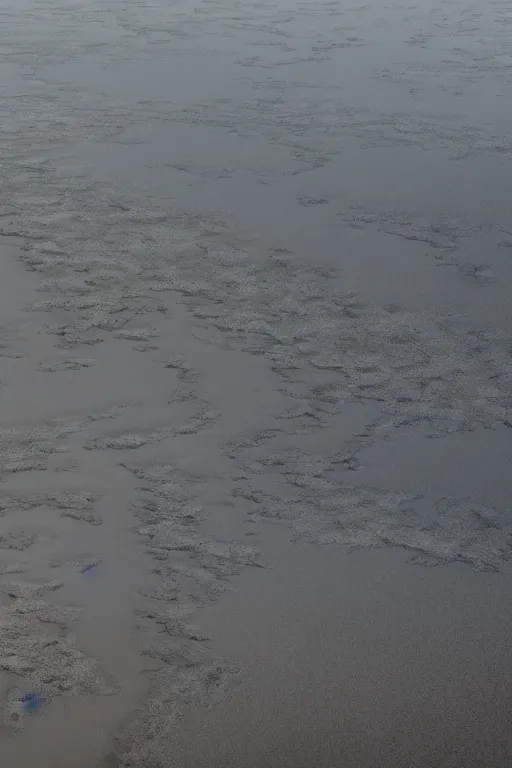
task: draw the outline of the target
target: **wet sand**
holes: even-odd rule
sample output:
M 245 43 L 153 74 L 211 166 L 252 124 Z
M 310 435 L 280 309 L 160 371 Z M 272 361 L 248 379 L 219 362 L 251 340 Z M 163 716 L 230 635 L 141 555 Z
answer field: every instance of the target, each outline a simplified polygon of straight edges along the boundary
M 510 11 L 505 3 L 354 6 L 336 0 L 318 4 L 193 2 L 26 0 L 3 8 L 0 16 L 2 189 L 0 205 L 0 745 L 2 768 L 122 768 L 311 766 L 501 768 L 511 762 L 510 643 L 512 530 L 509 469 L 512 457 L 511 252 Z M 25 714 L 20 699 L 31 691 L 39 696 L 37 712 Z

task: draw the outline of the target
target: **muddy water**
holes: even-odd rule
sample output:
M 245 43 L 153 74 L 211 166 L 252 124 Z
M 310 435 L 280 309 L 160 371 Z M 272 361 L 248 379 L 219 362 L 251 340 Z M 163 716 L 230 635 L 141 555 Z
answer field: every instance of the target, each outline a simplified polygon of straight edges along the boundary
M 56 2 L 24 0 L 0 9 L 1 109 L 0 410 L 0 671 L 2 766 L 22 768 L 37 760 L 40 768 L 211 766 L 503 766 L 510 762 L 510 692 L 511 526 L 509 469 L 512 452 L 511 272 L 511 12 L 506 3 L 428 2 L 420 5 L 282 2 Z M 37 693 L 38 711 L 26 715 L 19 699 Z

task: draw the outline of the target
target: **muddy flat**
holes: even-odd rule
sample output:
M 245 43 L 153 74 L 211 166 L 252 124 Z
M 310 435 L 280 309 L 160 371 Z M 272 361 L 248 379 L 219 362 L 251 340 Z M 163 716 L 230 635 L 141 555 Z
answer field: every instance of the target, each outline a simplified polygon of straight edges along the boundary
M 512 763 L 512 525 L 510 468 L 512 464 L 512 175 L 510 8 L 504 3 L 351 4 L 345 0 L 262 2 L 111 0 L 9 0 L 0 11 L 1 90 L 0 301 L 0 751 L 2 768 L 461 768 L 503 768 Z

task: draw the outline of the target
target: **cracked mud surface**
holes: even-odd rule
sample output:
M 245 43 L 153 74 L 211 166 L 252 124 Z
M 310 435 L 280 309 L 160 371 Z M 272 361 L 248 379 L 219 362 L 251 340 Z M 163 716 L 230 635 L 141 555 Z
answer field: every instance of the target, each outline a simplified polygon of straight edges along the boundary
M 255 659 L 279 609 L 268 572 L 292 589 L 298 573 L 341 584 L 358 555 L 369 568 L 398 548 L 404 556 L 397 567 L 420 601 L 442 590 L 461 596 L 469 583 L 490 631 L 510 609 L 512 544 L 509 469 L 512 452 L 511 223 L 510 12 L 505 2 L 376 6 L 338 2 L 226 3 L 220 0 L 193 2 L 23 0 L 1 9 L 0 54 L 3 65 L 0 224 L 0 743 L 9 768 L 23 768 L 37 758 L 42 768 L 165 768 L 189 765 L 186 744 L 175 743 L 189 713 L 198 728 L 223 734 L 223 725 L 196 713 L 228 711 L 254 672 L 229 644 L 214 611 L 230 626 L 238 595 L 251 594 L 261 613 L 261 624 L 241 605 L 242 625 L 253 626 Z M 414 757 L 388 742 L 379 757 L 382 766 L 506 766 L 512 752 L 506 729 L 507 694 L 499 691 L 493 724 L 469 729 L 462 763 L 450 753 L 428 752 L 428 732 Z M 489 695 L 510 672 L 510 653 L 489 641 L 489 655 L 481 661 L 482 688 Z M 347 744 L 336 743 L 330 756 L 310 754 L 310 764 L 375 764 L 349 741 L 375 721 L 347 730 Z M 208 753 L 213 737 L 193 765 L 260 767 L 257 739 L 251 753 Z M 33 690 L 42 698 L 38 712 L 26 717 L 19 700 Z M 454 680 L 450 695 L 470 699 L 468 689 Z M 291 746 L 279 764 L 300 768 Z M 288 609 L 299 623 L 308 605 Z M 479 623 L 459 621 L 470 637 Z M 276 650 L 289 674 L 288 650 Z M 359 599 L 371 604 L 375 583 Z M 330 615 L 317 620 L 335 634 Z

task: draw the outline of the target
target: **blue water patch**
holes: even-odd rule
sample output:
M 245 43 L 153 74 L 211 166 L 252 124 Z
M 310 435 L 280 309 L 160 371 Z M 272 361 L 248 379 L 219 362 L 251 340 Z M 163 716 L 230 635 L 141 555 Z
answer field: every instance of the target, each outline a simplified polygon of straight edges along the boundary
M 35 692 L 30 692 L 22 695 L 19 700 L 21 712 L 24 714 L 30 714 L 37 711 L 42 705 L 45 699 L 39 694 Z

